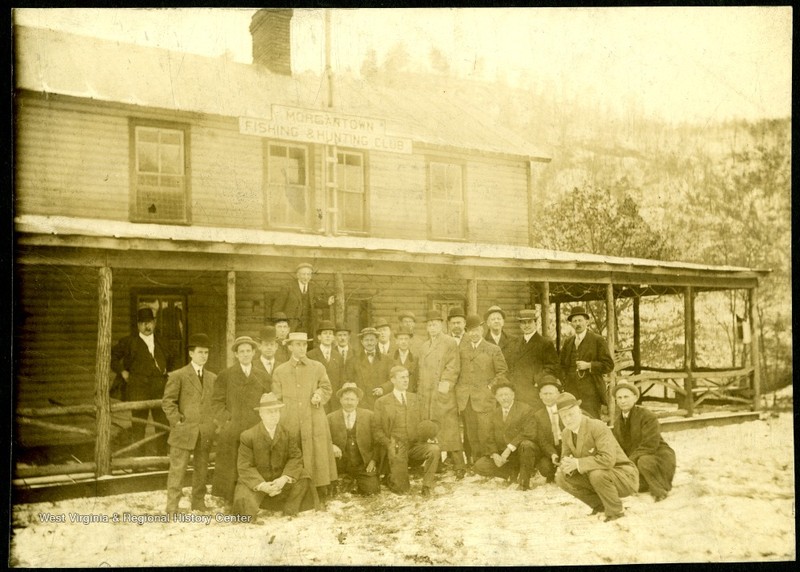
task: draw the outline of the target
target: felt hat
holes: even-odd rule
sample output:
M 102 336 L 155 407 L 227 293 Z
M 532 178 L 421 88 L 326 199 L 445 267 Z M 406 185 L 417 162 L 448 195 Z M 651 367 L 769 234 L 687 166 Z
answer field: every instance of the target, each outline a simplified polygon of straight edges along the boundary
M 479 326 L 483 325 L 483 320 L 477 315 L 471 315 L 466 318 L 466 323 L 465 330 L 470 330 Z
M 439 432 L 439 425 L 434 420 L 426 419 L 419 422 L 417 426 L 417 439 L 423 441 L 436 438 Z
M 273 324 L 276 324 L 280 322 L 287 322 L 287 324 L 289 320 L 286 314 L 282 312 L 276 312 L 273 317 L 272 315 L 272 320 Z
M 312 270 L 313 272 L 313 267 L 310 263 L 304 262 L 299 264 L 298 264 L 295 269 L 295 273 L 296 272 L 304 268 L 307 268 Z
M 393 378 L 396 374 L 404 371 L 408 371 L 408 368 L 405 367 L 400 365 L 394 365 L 390 370 L 390 378 Z
M 529 320 L 536 320 L 538 316 L 536 311 L 532 309 L 521 309 L 518 314 L 518 321 Z
M 499 313 L 502 317 L 503 319 L 507 318 L 505 313 L 501 308 L 501 307 L 497 305 L 493 305 L 485 312 L 484 316 L 484 320 L 487 320 L 490 315 L 495 312 Z
M 306 332 L 291 332 L 283 342 L 284 346 L 294 341 L 309 342 Z
M 382 327 L 388 327 L 392 328 L 388 321 L 384 318 L 377 318 L 373 324 L 374 329 L 378 329 Z
M 147 322 L 156 320 L 152 309 L 148 307 L 144 308 L 139 308 L 137 311 L 137 323 Z
M 448 315 L 448 320 L 449 320 L 456 317 L 466 318 L 465 314 L 463 309 L 459 307 L 454 307 L 449 310 Z
M 271 393 L 265 393 L 261 395 L 259 405 L 253 408 L 254 410 L 269 409 L 277 409 L 285 406 L 285 404 L 277 398 L 277 397 L 274 393 L 270 392 Z
M 342 324 L 336 324 L 334 331 L 334 333 L 344 332 L 348 332 L 349 333 L 351 331 L 346 325 Z
M 539 389 L 547 385 L 551 385 L 555 387 L 560 391 L 562 388 L 560 381 L 555 376 L 547 374 L 543 376 L 541 380 L 539 380 L 537 384 Z
M 570 310 L 570 314 L 568 315 L 567 320 L 571 322 L 574 317 L 581 315 L 585 317 L 588 321 L 590 318 L 589 314 L 586 311 L 584 307 L 580 306 L 575 306 Z
M 316 333 L 318 334 L 322 331 L 326 330 L 330 330 L 335 331 L 335 326 L 333 322 L 329 320 L 321 320 L 317 326 Z
M 201 347 L 209 349 L 213 346 L 212 345 L 210 339 L 206 334 L 202 333 L 197 333 L 199 334 L 194 334 L 189 337 L 187 345 L 189 348 L 196 347 Z
M 342 386 L 336 393 L 337 399 L 341 399 L 345 392 L 351 391 L 355 392 L 360 401 L 363 397 L 364 393 L 355 383 L 349 382 L 345 382 Z
M 402 326 L 398 328 L 398 329 L 395 333 L 395 337 L 398 337 L 402 335 L 408 335 L 409 337 L 413 337 L 414 333 L 412 328 L 406 326 Z
M 260 342 L 263 343 L 274 342 L 277 336 L 275 327 L 269 325 L 262 328 L 259 335 Z
M 634 384 L 627 382 L 623 381 L 616 384 L 613 390 L 613 396 L 616 396 L 617 391 L 621 389 L 627 389 L 632 392 L 637 400 L 640 396 L 640 390 Z
M 376 328 L 372 327 L 365 327 L 360 331 L 358 335 L 360 338 L 366 335 L 375 335 L 377 338 L 378 334 Z
M 579 407 L 583 401 L 575 398 L 575 396 L 568 392 L 564 392 L 559 395 L 556 400 L 556 407 L 558 412 L 569 409 L 573 407 Z
M 250 344 L 253 350 L 255 351 L 258 345 L 254 339 L 250 336 L 238 336 L 234 341 L 231 347 L 232 351 L 236 352 L 239 346 L 243 344 Z
M 434 309 L 428 311 L 425 320 L 426 322 L 436 320 L 443 321 L 443 319 L 440 310 L 436 310 Z
M 403 311 L 398 315 L 398 319 L 401 320 L 405 318 L 409 318 L 415 321 L 416 321 L 416 317 L 414 313 L 409 311 Z

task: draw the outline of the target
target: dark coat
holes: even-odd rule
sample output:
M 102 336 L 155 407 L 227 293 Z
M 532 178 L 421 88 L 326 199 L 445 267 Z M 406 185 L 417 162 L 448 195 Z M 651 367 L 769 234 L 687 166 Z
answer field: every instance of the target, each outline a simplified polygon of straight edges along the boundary
M 614 370 L 614 362 L 611 356 L 605 338 L 591 331 L 587 330 L 584 338 L 578 348 L 575 347 L 575 335 L 566 338 L 561 347 L 560 359 L 564 377 L 566 391 L 587 402 L 598 401 L 603 404 L 607 403 L 607 393 L 603 376 Z M 591 368 L 583 374 L 583 378 L 578 376 L 576 365 L 577 360 L 592 362 Z
M 506 421 L 502 417 L 502 407 L 498 404 L 496 408 L 492 413 L 490 419 L 490 430 L 484 441 L 484 451 L 501 454 L 509 444 L 517 448 L 524 439 L 535 444 L 537 437 L 537 430 L 533 414 L 533 409 L 528 405 L 515 399 L 510 409 Z
M 526 343 L 524 337 L 517 338 L 512 348 L 509 344 L 508 353 L 512 356 L 508 359 L 509 373 L 509 378 L 515 385 L 515 399 L 527 403 L 536 409 L 543 406 L 538 394 L 538 383 L 544 375 L 549 374 L 557 377 L 561 376 L 558 355 L 553 340 L 535 332 Z
M 307 352 L 307 357 L 322 364 L 325 368 L 331 384 L 332 396 L 333 396 L 326 406 L 326 411 L 332 411 L 340 407 L 338 400 L 335 396 L 338 391 L 346 380 L 345 361 L 342 357 L 337 347 L 332 345 L 330 355 L 330 360 L 326 360 L 319 346 Z M 350 361 L 349 356 L 347 361 Z
M 375 397 L 371 394 L 375 388 L 382 387 L 384 395 L 392 390 L 393 386 L 390 380 L 390 372 L 393 362 L 391 358 L 381 354 L 376 350 L 375 357 L 371 365 L 365 352 L 361 351 L 355 355 L 349 365 L 346 375 L 347 381 L 355 383 L 365 393 L 360 403 L 366 409 L 374 409 Z
M 649 455 L 664 456 L 665 459 L 669 459 L 674 470 L 674 452 L 661 435 L 659 421 L 653 413 L 641 406 L 635 405 L 630 412 L 628 421 L 629 435 L 624 434 L 622 412 L 617 410 L 616 419 L 612 432 L 626 454 L 635 464 L 642 455 Z
M 261 356 L 260 354 L 253 359 L 252 363 L 254 368 L 259 370 L 265 376 L 268 381 L 268 392 L 271 391 L 272 375 L 279 364 L 284 363 L 279 360 L 276 352 L 272 368 L 272 373 L 268 372 L 265 366 L 261 360 Z
M 560 455 L 560 437 L 559 435 L 558 448 L 554 437 L 551 423 L 549 413 L 546 407 L 534 410 L 534 420 L 536 424 L 537 440 L 537 444 L 541 452 L 545 454 L 549 459 L 553 454 Z M 563 432 L 564 426 L 559 417 L 559 427 L 561 432 Z
M 373 441 L 373 419 L 374 415 L 372 411 L 357 407 L 355 424 L 356 442 L 365 467 L 370 461 L 379 462 L 379 449 Z M 341 409 L 331 413 L 327 416 L 330 428 L 332 443 L 344 451 L 346 447 L 347 437 L 347 431 L 345 423 L 344 413 Z
M 170 424 L 171 429 L 168 441 L 169 445 L 184 449 L 193 450 L 200 436 L 205 445 L 209 447 L 214 438 L 215 426 L 213 421 L 212 402 L 213 389 L 217 375 L 203 367 L 203 383 L 202 384 L 192 363 L 170 373 L 162 399 L 162 407 Z
M 273 305 L 273 314 L 283 312 L 288 318 L 291 331 L 301 331 L 313 336 L 316 330 L 316 308 L 328 308 L 328 296 L 318 293 L 316 287 L 313 282 L 309 282 L 307 287 L 308 311 L 308 323 L 301 322 L 301 317 L 303 313 L 303 298 L 298 281 L 294 279 L 282 287 Z
M 399 365 L 407 368 L 409 372 L 409 382 L 408 391 L 415 393 L 417 392 L 417 387 L 419 372 L 419 359 L 410 348 L 406 358 L 406 362 L 402 363 L 400 359 L 399 350 L 397 348 L 392 356 L 392 365 Z
M 504 330 L 501 330 L 501 335 L 499 340 L 499 344 L 496 344 L 490 332 L 487 332 L 484 338 L 486 341 L 492 344 L 498 345 L 503 353 L 505 359 L 508 363 L 518 343 L 518 338 L 506 334 Z
M 471 342 L 467 340 L 460 348 L 460 360 L 461 368 L 458 382 L 456 386 L 456 396 L 460 413 L 465 410 L 469 401 L 473 411 L 486 413 L 491 412 L 496 404 L 491 386 L 495 383 L 505 378 L 508 368 L 501 349 L 496 345 L 481 341 L 475 350 Z
M 147 345 L 137 332 L 120 339 L 111 350 L 111 368 L 117 375 L 112 385 L 113 396 L 118 397 L 124 401 L 135 401 L 155 399 L 161 399 L 167 380 L 167 372 L 173 369 L 173 357 L 165 344 L 162 343 L 158 336 L 154 336 L 154 355 L 149 352 Z M 121 371 L 129 371 L 129 376 L 127 382 L 122 379 Z
M 274 440 L 270 436 L 260 419 L 258 424 L 242 432 L 238 452 L 238 481 L 251 490 L 263 482 L 269 482 L 283 475 L 296 479 L 300 478 L 304 471 L 301 451 L 296 440 L 284 426 L 279 422 L 276 428 Z
M 373 421 L 373 439 L 382 446 L 384 451 L 390 446 L 390 441 L 396 422 L 397 417 L 402 410 L 399 402 L 392 391 L 376 400 Z M 406 422 L 407 428 L 406 441 L 410 444 L 420 441 L 417 433 L 418 424 L 424 419 L 422 403 L 418 395 L 410 392 L 406 392 Z

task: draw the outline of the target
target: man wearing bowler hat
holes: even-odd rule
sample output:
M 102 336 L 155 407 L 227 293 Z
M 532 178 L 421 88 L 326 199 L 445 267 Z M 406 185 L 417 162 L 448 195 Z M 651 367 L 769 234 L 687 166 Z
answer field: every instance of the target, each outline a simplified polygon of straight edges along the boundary
M 266 375 L 269 381 L 271 387 L 272 374 L 277 365 L 284 362 L 278 361 L 276 354 L 278 350 L 277 332 L 274 326 L 268 325 L 261 329 L 258 339 L 256 340 L 259 344 L 259 352 L 252 362 L 254 367 Z
M 413 337 L 416 329 L 416 315 L 410 311 L 406 310 L 398 313 L 398 322 L 400 327 L 412 332 L 412 338 L 409 345 L 411 351 L 415 356 L 419 356 L 419 350 L 422 343 L 422 340 Z
M 330 428 L 334 455 L 337 460 L 337 471 L 340 481 L 340 492 L 347 492 L 354 485 L 359 494 L 370 495 L 379 492 L 380 486 L 378 478 L 379 449 L 373 442 L 373 411 L 357 407 L 364 393 L 355 383 L 345 383 L 337 392 L 336 397 L 342 408 L 327 415 Z
M 216 426 L 217 438 L 215 466 L 212 484 L 212 494 L 222 498 L 228 505 L 232 500 L 237 477 L 237 456 L 240 433 L 258 422 L 258 414 L 254 408 L 258 405 L 261 395 L 270 391 L 270 380 L 265 373 L 252 364 L 257 346 L 256 340 L 249 336 L 239 336 L 234 341 L 231 348 L 238 362 L 222 371 L 216 379 L 212 399 L 213 419 Z
M 463 309 L 459 307 L 454 307 L 449 310 L 447 323 L 449 336 L 452 336 L 460 347 L 464 339 L 466 322 L 466 317 Z
M 167 379 L 167 373 L 173 369 L 173 356 L 166 345 L 155 335 L 156 319 L 152 309 L 147 306 L 137 310 L 137 333 L 123 337 L 111 350 L 111 368 L 117 375 L 113 384 L 120 388 L 120 398 L 124 401 L 143 401 L 162 399 Z M 153 422 L 166 426 L 168 421 L 161 407 L 131 411 L 132 422 L 130 436 L 132 443 L 144 439 L 149 414 Z M 156 429 L 164 434 L 146 447 L 156 454 L 167 455 L 167 436 L 166 429 Z
M 543 406 L 538 394 L 538 382 L 547 374 L 559 377 L 560 373 L 559 359 L 554 342 L 550 339 L 538 333 L 537 329 L 540 318 L 538 310 L 533 309 L 524 309 L 519 311 L 518 320 L 523 336 L 517 340 L 516 348 L 510 354 L 508 361 L 510 371 L 509 378 L 516 387 L 516 399 L 532 406 L 534 410 L 539 409 Z
M 616 520 L 624 515 L 621 498 L 637 492 L 639 484 L 639 472 L 614 437 L 609 427 L 600 420 L 588 417 L 580 409 L 581 401 L 569 393 L 562 393 L 557 397 L 556 406 L 563 425 L 561 459 L 555 477 L 556 485 L 592 508 L 591 516 L 604 512 L 606 521 Z
M 575 333 L 564 340 L 561 348 L 560 359 L 565 381 L 565 391 L 572 393 L 582 401 L 584 411 L 599 419 L 602 405 L 607 402 L 604 375 L 614 370 L 614 363 L 604 338 L 588 330 L 589 315 L 583 307 L 577 306 L 572 308 L 567 319 L 573 327 Z
M 277 348 L 275 354 L 276 366 L 289 360 L 290 354 L 284 343 L 290 332 L 289 320 L 284 312 L 277 312 L 271 318 L 272 324 L 275 328 Z
M 311 282 L 313 271 L 312 265 L 308 263 L 300 263 L 295 270 L 295 278 L 283 287 L 276 299 L 273 308 L 273 312 L 283 312 L 288 316 L 290 329 L 295 332 L 304 332 L 312 336 L 316 330 L 316 308 L 327 308 L 334 303 L 334 296 L 326 296 L 322 294 L 318 294 L 315 287 Z
M 484 317 L 488 330 L 484 339 L 489 342 L 499 346 L 507 362 L 510 357 L 510 351 L 515 348 L 518 340 L 513 336 L 508 335 L 504 330 L 506 315 L 500 306 L 493 305 L 485 312 Z
M 389 372 L 392 366 L 392 358 L 377 351 L 378 334 L 376 328 L 366 327 L 361 330 L 359 336 L 363 350 L 356 355 L 351 363 L 346 376 L 348 381 L 354 382 L 357 386 L 361 388 L 364 394 L 362 406 L 367 409 L 373 409 L 375 400 L 391 390 L 391 385 L 389 381 Z
M 167 514 L 177 513 L 182 489 L 182 483 L 191 454 L 193 458 L 192 490 L 191 505 L 192 510 L 205 510 L 206 479 L 210 449 L 214 440 L 215 426 L 213 422 L 211 402 L 216 374 L 204 368 L 212 346 L 208 335 L 202 333 L 191 335 L 188 340 L 189 364 L 169 374 L 162 401 L 162 407 L 169 421 L 171 429 L 169 438 L 170 452 L 170 465 L 167 483 Z
M 377 330 L 378 338 L 377 351 L 386 356 L 392 357 L 396 348 L 396 345 L 392 338 L 392 331 L 391 326 L 385 318 L 377 318 L 372 326 Z
M 309 359 L 317 361 L 324 365 L 334 393 L 338 392 L 344 382 L 344 361 L 340 352 L 335 349 L 335 331 L 336 327 L 330 320 L 321 320 L 317 326 L 317 339 L 318 343 L 317 347 L 309 351 L 307 355 Z M 331 400 L 325 405 L 326 411 L 331 411 L 335 408 L 333 402 L 336 401 L 338 406 L 338 400 Z
M 417 354 L 412 351 L 411 346 L 413 338 L 413 330 L 401 325 L 396 334 L 396 348 L 392 356 L 393 360 L 393 365 L 399 365 L 405 367 L 409 373 L 409 391 L 416 393 L 418 376 L 418 366 L 419 366 Z
M 284 516 L 296 515 L 300 510 L 302 500 L 309 488 L 310 480 L 302 462 L 302 456 L 298 441 L 285 427 L 281 419 L 281 408 L 285 406 L 273 393 L 267 393 L 262 396 L 254 409 L 260 418 L 258 423 L 241 433 L 238 451 L 238 478 L 234 494 L 233 513 L 249 518 L 249 522 L 255 524 L 259 509 L 264 508 L 283 511 Z

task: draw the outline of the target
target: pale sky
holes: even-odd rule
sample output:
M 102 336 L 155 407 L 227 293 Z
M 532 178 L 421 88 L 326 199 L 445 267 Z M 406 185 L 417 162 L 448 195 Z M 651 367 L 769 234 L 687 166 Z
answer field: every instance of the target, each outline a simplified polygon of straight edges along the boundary
M 332 56 L 334 72 L 350 70 L 357 75 L 367 50 L 376 49 L 379 64 L 393 44 L 404 41 L 416 67 L 426 70 L 431 47 L 437 47 L 449 58 L 451 68 L 462 76 L 492 79 L 500 75 L 512 83 L 533 81 L 538 87 L 597 100 L 601 106 L 637 101 L 646 112 L 668 120 L 701 122 L 736 118 L 791 117 L 792 11 L 790 7 L 686 7 L 634 8 L 332 9 Z M 251 62 L 251 43 L 248 28 L 253 9 L 76 9 L 16 9 L 15 24 L 43 27 L 209 55 L 220 55 L 227 51 L 236 61 Z M 324 64 L 323 10 L 296 9 L 292 26 L 293 70 L 321 72 Z M 475 66 L 480 57 L 484 65 Z

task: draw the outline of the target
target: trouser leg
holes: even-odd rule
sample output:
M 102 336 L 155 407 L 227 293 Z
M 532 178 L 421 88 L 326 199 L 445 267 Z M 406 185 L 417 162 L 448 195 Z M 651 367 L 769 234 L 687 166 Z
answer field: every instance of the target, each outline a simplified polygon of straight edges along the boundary
M 379 480 L 377 475 L 377 471 L 368 474 L 365 470 L 356 474 L 356 483 L 358 492 L 363 495 L 371 495 L 379 492 L 380 488 Z
M 237 483 L 234 491 L 232 513 L 244 516 L 249 516 L 251 520 L 255 520 L 260 506 L 267 494 L 259 491 L 255 491 L 240 483 Z
M 538 451 L 536 444 L 528 440 L 522 440 L 514 454 L 518 457 L 519 471 L 519 481 L 522 486 L 528 488 L 529 481 L 535 470 L 535 464 Z
M 292 484 L 287 484 L 281 493 L 281 495 L 287 495 L 283 504 L 283 514 L 286 516 L 290 516 L 298 514 L 302 500 L 307 492 L 310 485 L 310 478 L 299 479 L 299 480 Z
M 169 431 L 165 429 L 154 426 L 155 434 L 162 433 L 162 435 L 157 438 L 152 442 L 155 453 L 160 456 L 166 455 L 168 450 L 168 443 Z M 153 422 L 168 426 L 169 423 L 162 408 L 158 407 L 150 409 Z M 158 395 L 152 399 L 160 399 L 162 395 Z
M 481 452 L 478 424 L 478 418 L 477 414 L 472 407 L 471 397 L 467 403 L 462 415 L 464 426 L 464 450 L 467 456 L 467 462 L 473 462 L 484 454 Z
M 422 484 L 426 487 L 433 487 L 435 482 L 435 476 L 438 465 L 441 458 L 441 451 L 438 444 L 426 443 L 418 443 L 411 446 L 409 450 L 406 465 L 411 461 L 422 461 L 424 470 L 423 480 Z
M 545 478 L 547 482 L 553 482 L 555 477 L 556 468 L 549 456 L 545 454 L 540 454 L 536 460 L 536 468 L 539 472 Z
M 591 483 L 588 476 L 575 471 L 568 475 L 559 470 L 555 475 L 555 483 L 563 490 L 589 506 L 593 509 L 599 509 L 604 507 L 603 503 Z
M 674 472 L 674 465 L 666 462 L 655 455 L 643 455 L 637 459 L 636 463 L 640 473 L 640 491 L 644 488 L 649 490 L 653 496 L 665 495 L 671 488 L 671 483 Z
M 389 464 L 389 481 L 392 488 L 396 491 L 401 492 L 407 492 L 410 488 L 409 475 L 408 471 L 409 455 L 408 444 L 404 442 L 398 442 L 395 450 L 389 451 L 387 456 Z
M 209 457 L 209 444 L 205 441 L 201 435 L 198 439 L 198 442 L 194 450 L 193 463 L 192 494 L 192 501 L 193 505 L 204 503 L 205 495 L 207 491 L 206 487 Z
M 174 446 L 170 448 L 170 463 L 167 482 L 167 499 L 166 512 L 173 512 L 177 510 L 180 499 L 182 495 L 182 483 L 189 462 L 190 450 L 179 448 Z
M 638 473 L 633 470 L 629 472 L 621 469 L 612 469 L 608 470 L 594 470 L 589 473 L 589 480 L 591 485 L 603 503 L 606 516 L 614 516 L 623 513 L 623 507 L 620 498 L 635 493 L 638 488 Z

